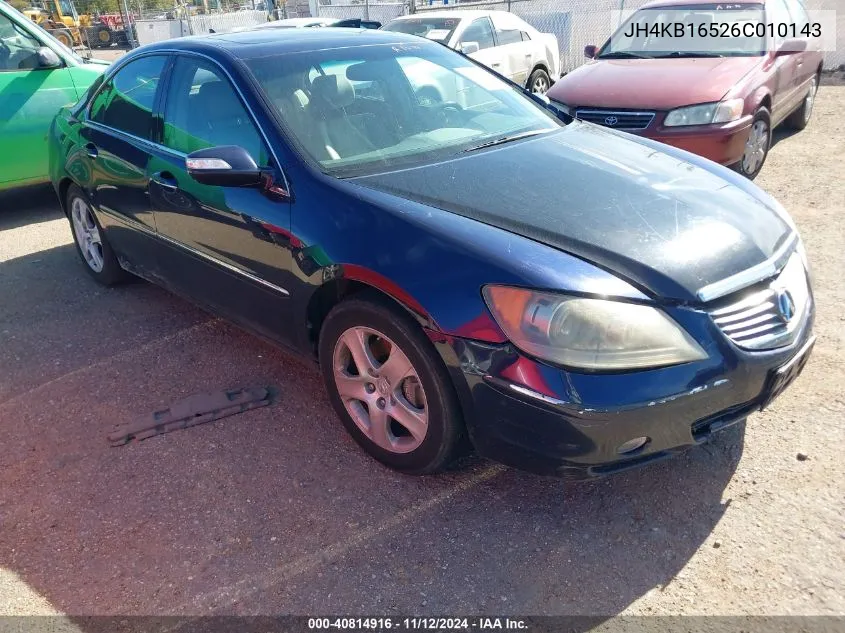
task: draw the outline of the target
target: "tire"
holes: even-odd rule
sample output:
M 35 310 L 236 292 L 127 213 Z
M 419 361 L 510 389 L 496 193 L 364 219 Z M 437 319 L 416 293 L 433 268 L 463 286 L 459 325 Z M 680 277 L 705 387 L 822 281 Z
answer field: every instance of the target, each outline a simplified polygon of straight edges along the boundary
M 319 337 L 319 359 L 322 373 L 333 407 L 351 436 L 369 454 L 381 463 L 406 474 L 422 475 L 441 472 L 465 452 L 468 444 L 460 405 L 444 364 L 419 326 L 412 318 L 375 293 L 361 293 L 336 305 L 324 321 Z M 359 370 L 360 366 L 369 364 L 370 372 Z M 400 423 L 393 415 L 407 422 Z
M 70 31 L 66 29 L 56 29 L 50 32 L 57 40 L 69 48 L 73 48 L 73 39 L 72 35 Z
M 745 153 L 740 161 L 732 166 L 734 170 L 751 180 L 757 176 L 764 164 L 771 146 L 772 131 L 770 113 L 764 106 L 757 110 L 752 121 L 748 139 L 746 143 Z
M 90 39 L 90 45 L 99 48 L 104 48 L 109 47 L 114 43 L 115 38 L 111 30 L 106 25 L 101 25 L 92 29 L 93 33 L 92 37 Z
M 70 185 L 66 199 L 68 218 L 76 247 L 77 252 L 87 271 L 96 281 L 105 286 L 111 286 L 126 280 L 130 276 L 121 267 L 107 240 L 106 235 L 96 217 L 86 196 L 78 186 Z
M 803 130 L 808 124 L 812 114 L 815 99 L 818 88 L 818 74 L 813 79 L 807 93 L 802 101 L 801 105 L 790 115 L 786 118 L 786 124 L 791 128 L 797 130 Z
M 547 72 L 541 68 L 537 68 L 531 74 L 526 85 L 527 89 L 536 94 L 545 94 L 551 86 L 551 79 Z

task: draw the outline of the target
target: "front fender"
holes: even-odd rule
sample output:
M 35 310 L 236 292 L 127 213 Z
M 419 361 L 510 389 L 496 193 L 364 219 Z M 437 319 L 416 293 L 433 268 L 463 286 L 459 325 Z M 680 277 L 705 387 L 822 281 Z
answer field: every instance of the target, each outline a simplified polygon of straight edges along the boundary
M 292 233 L 304 244 L 320 244 L 323 264 L 310 270 L 312 278 L 320 282 L 312 284 L 302 308 L 306 319 L 308 303 L 321 286 L 342 279 L 353 280 L 376 288 L 395 299 L 431 329 L 450 335 L 492 342 L 503 342 L 506 338 L 494 321 L 482 297 L 481 288 L 488 283 L 566 291 L 579 294 L 647 301 L 650 297 L 625 281 L 585 261 L 548 246 L 495 227 L 433 207 L 367 188 L 352 181 L 325 178 L 320 202 L 298 199 L 292 215 Z

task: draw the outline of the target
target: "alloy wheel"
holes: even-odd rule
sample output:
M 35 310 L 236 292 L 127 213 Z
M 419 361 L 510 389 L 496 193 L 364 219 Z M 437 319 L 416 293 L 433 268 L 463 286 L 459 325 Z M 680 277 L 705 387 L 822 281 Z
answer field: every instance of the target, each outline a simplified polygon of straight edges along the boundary
M 756 120 L 753 125 L 746 144 L 742 162 L 743 171 L 747 174 L 753 174 L 758 170 L 765 158 L 768 149 L 769 137 L 769 131 L 768 124 L 763 120 Z
M 418 373 L 405 353 L 387 336 L 371 328 L 357 326 L 347 329 L 339 338 L 334 348 L 332 365 L 335 384 L 345 408 L 358 428 L 377 446 L 392 453 L 407 453 L 419 448 L 428 432 L 429 413 L 425 394 Z
M 71 219 L 73 223 L 75 239 L 82 255 L 88 265 L 93 271 L 98 273 L 102 272 L 104 264 L 102 240 L 91 210 L 85 201 L 76 196 L 71 203 Z
M 545 75 L 539 74 L 535 79 L 531 87 L 532 93 L 537 94 L 545 94 L 548 90 L 550 86 L 548 81 Z

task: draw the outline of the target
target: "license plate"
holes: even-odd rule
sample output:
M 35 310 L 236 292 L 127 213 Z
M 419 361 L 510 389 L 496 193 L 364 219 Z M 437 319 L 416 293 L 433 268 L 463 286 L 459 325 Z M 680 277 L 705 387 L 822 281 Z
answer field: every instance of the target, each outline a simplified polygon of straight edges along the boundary
M 763 391 L 763 399 L 760 409 L 765 409 L 780 395 L 784 392 L 789 385 L 798 377 L 804 368 L 811 354 L 815 341 L 815 337 L 812 337 L 795 356 L 782 366 L 771 372 L 767 380 L 766 386 Z

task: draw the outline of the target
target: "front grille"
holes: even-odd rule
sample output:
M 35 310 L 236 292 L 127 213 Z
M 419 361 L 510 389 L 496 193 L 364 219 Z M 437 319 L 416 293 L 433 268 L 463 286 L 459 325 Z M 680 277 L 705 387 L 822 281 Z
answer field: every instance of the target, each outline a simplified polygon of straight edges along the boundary
M 710 311 L 711 316 L 716 324 L 727 337 L 740 347 L 753 350 L 771 349 L 789 344 L 793 340 L 795 332 L 806 317 L 809 299 L 809 290 L 803 263 L 798 255 L 794 254 L 780 274 L 766 288 L 754 290 L 729 304 Z
M 645 111 L 619 111 L 599 109 L 583 109 L 576 109 L 575 116 L 578 119 L 603 126 L 617 129 L 636 130 L 646 129 L 651 123 L 655 116 L 655 112 Z

